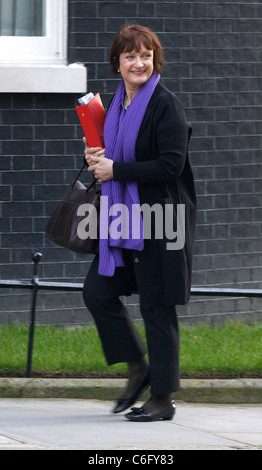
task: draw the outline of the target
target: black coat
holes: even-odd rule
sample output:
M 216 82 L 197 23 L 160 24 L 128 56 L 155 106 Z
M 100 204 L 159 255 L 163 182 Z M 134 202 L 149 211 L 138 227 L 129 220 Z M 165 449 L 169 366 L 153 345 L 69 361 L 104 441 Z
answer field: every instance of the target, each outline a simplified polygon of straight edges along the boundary
M 165 204 L 173 204 L 174 233 L 176 231 L 177 211 L 177 204 L 185 204 L 185 242 L 183 248 L 167 250 L 167 242 L 172 241 L 165 236 L 165 217 L 163 223 L 163 237 L 157 239 L 154 235 L 154 219 L 151 239 L 144 240 L 144 250 L 140 252 L 133 252 L 136 281 L 142 307 L 148 307 L 161 304 L 170 305 L 185 305 L 189 300 L 191 285 L 193 249 L 196 217 L 196 199 L 193 176 L 188 156 L 188 146 L 192 130 L 187 122 L 183 108 L 177 97 L 159 83 L 156 87 L 149 104 L 140 128 L 136 144 L 136 162 L 125 163 L 115 162 L 113 166 L 114 180 L 120 181 L 129 180 L 135 180 L 138 184 L 139 196 L 141 205 L 145 203 L 151 205 L 159 202 L 164 209 Z

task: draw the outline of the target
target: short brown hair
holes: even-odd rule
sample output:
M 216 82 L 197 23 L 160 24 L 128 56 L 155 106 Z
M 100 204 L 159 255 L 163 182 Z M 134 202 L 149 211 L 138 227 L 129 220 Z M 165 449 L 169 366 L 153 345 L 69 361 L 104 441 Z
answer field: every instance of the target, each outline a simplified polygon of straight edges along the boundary
M 148 28 L 143 26 L 134 24 L 135 25 L 126 25 L 122 26 L 116 35 L 110 51 L 110 63 L 111 69 L 114 75 L 118 75 L 119 63 L 119 58 L 121 53 L 126 52 L 130 52 L 134 51 L 139 52 L 142 44 L 148 50 L 153 50 L 154 54 L 154 69 L 157 73 L 161 73 L 164 63 L 161 45 L 159 40 L 156 34 Z

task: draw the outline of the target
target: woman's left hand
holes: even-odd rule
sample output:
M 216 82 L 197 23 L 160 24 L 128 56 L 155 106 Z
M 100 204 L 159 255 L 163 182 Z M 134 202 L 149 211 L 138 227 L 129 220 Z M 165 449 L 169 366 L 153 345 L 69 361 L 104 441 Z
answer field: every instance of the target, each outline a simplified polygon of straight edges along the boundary
M 98 181 L 100 183 L 102 183 L 109 180 L 113 178 L 113 160 L 106 158 L 102 156 L 93 156 L 92 159 L 95 163 L 91 165 L 88 167 L 88 171 L 92 171 L 95 177 Z

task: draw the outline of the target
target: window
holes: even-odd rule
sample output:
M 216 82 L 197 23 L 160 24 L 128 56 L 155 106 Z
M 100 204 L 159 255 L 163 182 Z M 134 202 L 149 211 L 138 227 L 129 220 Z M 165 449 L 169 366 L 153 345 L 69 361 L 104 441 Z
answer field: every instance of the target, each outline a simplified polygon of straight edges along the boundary
M 45 0 L 0 0 L 0 36 L 45 36 L 45 10 L 46 4 Z
M 62 63 L 66 64 L 67 23 L 67 1 L 61 0 L 0 0 L 0 63 Z
M 86 68 L 80 64 L 67 65 L 68 6 L 68 0 L 0 0 L 0 92 L 86 92 Z

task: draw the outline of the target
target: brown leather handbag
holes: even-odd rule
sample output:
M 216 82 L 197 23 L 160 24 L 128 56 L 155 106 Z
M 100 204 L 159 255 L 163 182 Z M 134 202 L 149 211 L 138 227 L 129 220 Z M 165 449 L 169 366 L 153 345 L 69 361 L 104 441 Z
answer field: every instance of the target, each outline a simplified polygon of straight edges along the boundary
M 101 192 L 97 190 L 95 178 L 87 187 L 79 181 L 79 177 L 85 166 L 84 162 L 76 177 L 71 183 L 65 195 L 54 211 L 48 223 L 46 230 L 46 235 L 55 243 L 78 253 L 89 254 L 97 254 L 99 247 L 99 228 L 100 200 Z

